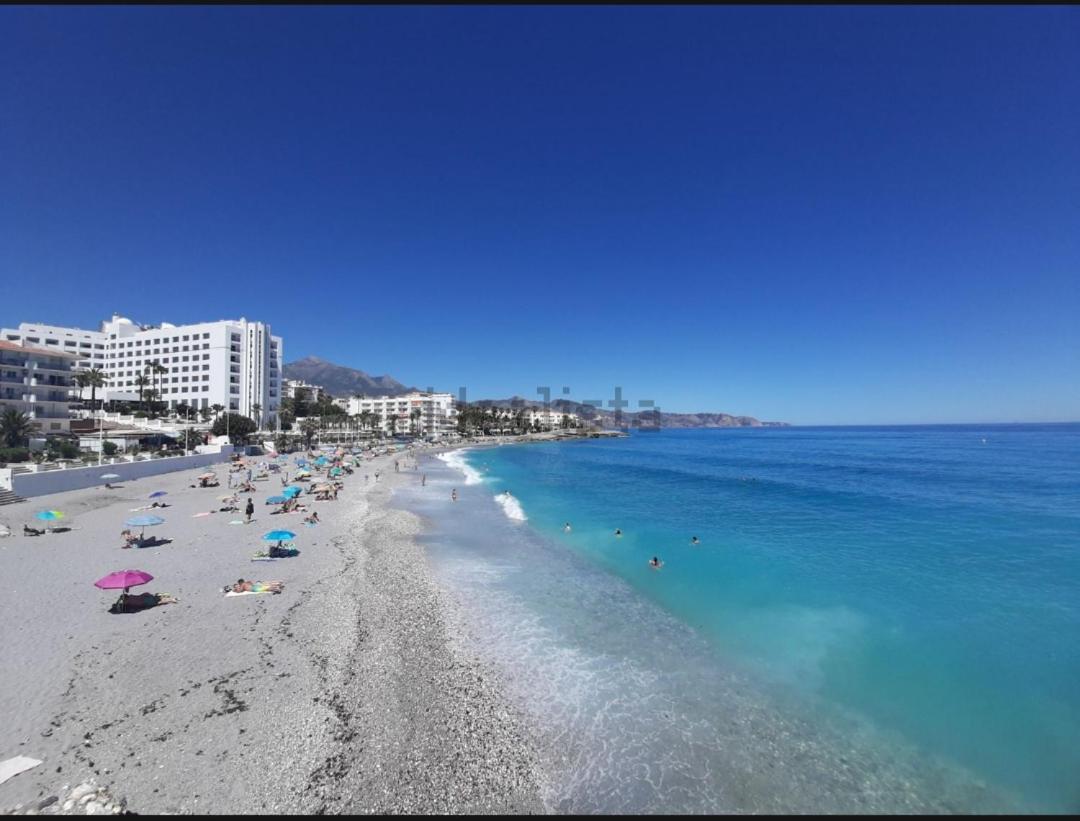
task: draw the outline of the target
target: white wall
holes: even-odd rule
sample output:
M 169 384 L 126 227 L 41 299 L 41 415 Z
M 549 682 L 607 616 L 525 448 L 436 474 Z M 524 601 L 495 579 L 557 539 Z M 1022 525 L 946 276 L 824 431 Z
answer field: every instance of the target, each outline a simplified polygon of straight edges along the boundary
M 187 456 L 161 458 L 132 462 L 121 462 L 77 468 L 70 468 L 31 473 L 18 473 L 11 475 L 8 486 L 19 496 L 27 498 L 104 485 L 106 480 L 100 478 L 103 473 L 116 473 L 121 478 L 107 481 L 114 483 L 227 462 L 234 450 L 232 446 L 221 446 L 218 451 Z M 4 476 L 11 471 L 0 470 L 0 487 L 4 486 Z M 212 446 L 204 446 L 207 450 Z

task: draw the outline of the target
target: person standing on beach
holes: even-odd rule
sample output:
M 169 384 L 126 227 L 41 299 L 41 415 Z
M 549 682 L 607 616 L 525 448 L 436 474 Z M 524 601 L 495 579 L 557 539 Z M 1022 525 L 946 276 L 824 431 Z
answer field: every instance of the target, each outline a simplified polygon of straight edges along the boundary
M 249 497 L 245 510 L 246 518 L 246 522 L 249 523 L 252 521 L 252 517 L 254 512 L 254 507 L 252 499 Z
M 426 474 L 422 474 L 422 483 L 421 481 L 422 486 L 426 486 Z

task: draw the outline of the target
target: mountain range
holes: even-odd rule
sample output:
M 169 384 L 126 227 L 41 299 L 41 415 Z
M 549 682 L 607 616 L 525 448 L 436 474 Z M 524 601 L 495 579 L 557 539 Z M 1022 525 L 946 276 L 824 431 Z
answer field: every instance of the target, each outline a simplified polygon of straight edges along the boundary
M 284 365 L 284 377 L 320 386 L 332 396 L 345 397 L 359 394 L 369 396 L 395 396 L 417 390 L 400 382 L 388 375 L 374 377 L 361 370 L 335 364 L 314 356 L 310 356 Z M 558 412 L 574 413 L 585 419 L 596 419 L 605 427 L 618 427 L 655 428 L 657 424 L 657 411 L 622 412 L 621 419 L 617 419 L 613 411 L 565 399 L 551 400 L 551 407 Z M 660 410 L 660 427 L 672 428 L 776 427 L 788 425 L 782 422 L 763 422 L 748 416 L 737 416 L 725 413 L 704 412 L 685 414 L 664 412 Z M 472 403 L 484 407 L 516 408 L 520 407 L 537 408 L 544 407 L 542 402 L 517 396 L 507 399 L 493 399 L 477 400 Z
M 404 385 L 388 375 L 374 377 L 360 370 L 335 364 L 314 356 L 310 356 L 284 365 L 284 375 L 286 379 L 298 380 L 321 387 L 329 394 L 336 397 L 347 397 L 358 394 L 369 396 L 395 396 L 416 390 L 416 388 Z

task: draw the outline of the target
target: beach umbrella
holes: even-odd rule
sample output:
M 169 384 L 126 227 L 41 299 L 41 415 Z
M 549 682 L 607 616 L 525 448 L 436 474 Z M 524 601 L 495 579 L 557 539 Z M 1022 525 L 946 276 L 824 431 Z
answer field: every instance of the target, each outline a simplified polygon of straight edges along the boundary
M 143 515 L 130 518 L 125 520 L 124 524 L 130 527 L 138 527 L 142 529 L 140 533 L 140 541 L 142 540 L 145 532 L 145 527 L 164 524 L 164 519 L 156 516 L 148 515 Z
M 148 498 L 158 498 L 167 495 L 167 492 L 158 490 L 150 494 Z
M 265 504 L 282 504 L 286 502 L 288 498 L 284 496 L 273 496 L 275 497 L 270 497 L 266 500 Z
M 107 480 L 120 478 L 119 474 L 112 473 L 108 473 L 100 476 L 101 479 L 105 479 Z
M 151 574 L 138 570 L 124 570 L 111 573 L 96 581 L 94 585 L 101 589 L 121 589 L 126 590 L 131 587 L 145 584 L 154 578 Z
M 264 540 L 278 542 L 279 545 L 286 540 L 295 538 L 296 534 L 291 531 L 285 530 L 275 530 L 267 533 L 261 538 Z
M 64 514 L 62 512 L 55 510 L 46 510 L 37 513 L 35 515 L 37 519 L 47 521 L 54 521 L 63 518 Z

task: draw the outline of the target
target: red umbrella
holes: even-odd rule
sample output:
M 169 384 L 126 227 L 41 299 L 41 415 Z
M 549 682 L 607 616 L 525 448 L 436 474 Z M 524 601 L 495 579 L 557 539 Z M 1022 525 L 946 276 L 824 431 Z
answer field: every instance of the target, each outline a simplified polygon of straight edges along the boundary
M 138 570 L 124 570 L 111 573 L 95 582 L 94 585 L 102 589 L 127 589 L 134 586 L 145 584 L 154 578 L 151 574 Z

